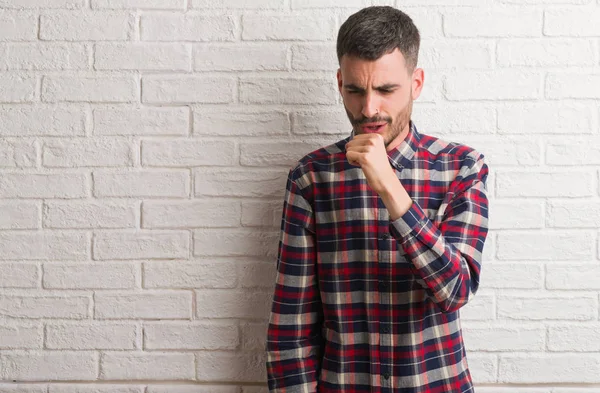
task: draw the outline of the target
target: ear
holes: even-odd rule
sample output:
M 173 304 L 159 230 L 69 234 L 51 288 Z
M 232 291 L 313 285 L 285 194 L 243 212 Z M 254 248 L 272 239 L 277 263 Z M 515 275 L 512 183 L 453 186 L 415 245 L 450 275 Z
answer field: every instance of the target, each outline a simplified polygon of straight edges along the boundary
M 343 81 L 342 79 L 341 68 L 338 68 L 336 76 L 337 78 L 338 89 L 341 96 L 342 92 Z
M 421 68 L 415 68 L 412 75 L 412 99 L 415 100 L 420 96 L 424 83 L 424 70 Z

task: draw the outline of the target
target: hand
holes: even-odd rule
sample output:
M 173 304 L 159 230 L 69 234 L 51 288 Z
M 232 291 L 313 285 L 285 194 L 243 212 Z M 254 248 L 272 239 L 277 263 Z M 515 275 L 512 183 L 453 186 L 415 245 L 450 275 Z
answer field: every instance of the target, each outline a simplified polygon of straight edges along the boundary
M 383 136 L 377 133 L 365 134 L 355 135 L 346 145 L 346 156 L 350 164 L 361 167 L 369 185 L 376 193 L 381 194 L 392 186 L 394 182 L 399 182 L 389 161 L 386 149 L 385 148 Z

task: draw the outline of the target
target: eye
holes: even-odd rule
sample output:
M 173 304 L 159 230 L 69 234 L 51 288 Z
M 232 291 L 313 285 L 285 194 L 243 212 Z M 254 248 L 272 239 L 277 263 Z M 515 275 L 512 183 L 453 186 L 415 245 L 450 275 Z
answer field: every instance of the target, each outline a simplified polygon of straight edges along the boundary
M 390 94 L 394 92 L 393 90 L 380 90 L 382 94 Z

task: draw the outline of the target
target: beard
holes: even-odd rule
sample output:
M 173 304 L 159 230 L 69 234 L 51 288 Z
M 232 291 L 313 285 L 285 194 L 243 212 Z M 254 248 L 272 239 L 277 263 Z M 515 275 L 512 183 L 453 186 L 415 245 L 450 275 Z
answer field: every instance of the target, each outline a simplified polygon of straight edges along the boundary
M 368 118 L 365 117 L 355 118 L 350 112 L 344 103 L 344 108 L 349 119 L 353 127 L 354 133 L 356 136 L 364 133 L 361 128 L 361 124 L 383 122 L 387 122 L 387 132 L 383 133 L 384 140 L 384 144 L 386 148 L 404 131 L 410 122 L 413 105 L 413 100 L 411 96 L 407 107 L 403 110 L 397 113 L 395 117 L 376 116 Z

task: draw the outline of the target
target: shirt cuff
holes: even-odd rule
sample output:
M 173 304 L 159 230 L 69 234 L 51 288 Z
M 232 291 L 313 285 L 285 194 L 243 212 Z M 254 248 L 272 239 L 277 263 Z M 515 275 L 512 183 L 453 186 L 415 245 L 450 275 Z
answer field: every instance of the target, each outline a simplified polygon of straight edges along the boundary
M 412 204 L 407 212 L 395 220 L 390 222 L 390 232 L 395 238 L 406 239 L 413 231 L 416 233 L 424 226 L 423 220 L 428 219 L 425 213 L 415 200 Z

